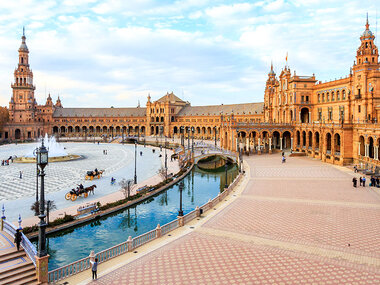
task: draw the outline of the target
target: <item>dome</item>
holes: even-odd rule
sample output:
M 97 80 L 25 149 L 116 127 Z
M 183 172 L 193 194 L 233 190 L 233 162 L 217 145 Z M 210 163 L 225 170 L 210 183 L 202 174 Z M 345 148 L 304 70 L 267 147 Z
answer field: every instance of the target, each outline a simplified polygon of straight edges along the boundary
M 363 32 L 362 37 L 363 37 L 370 38 L 368 37 L 373 37 L 373 33 L 368 29 L 367 29 Z
M 19 51 L 28 51 L 28 48 L 25 42 L 26 37 L 24 36 L 22 36 L 22 42 L 20 46 Z

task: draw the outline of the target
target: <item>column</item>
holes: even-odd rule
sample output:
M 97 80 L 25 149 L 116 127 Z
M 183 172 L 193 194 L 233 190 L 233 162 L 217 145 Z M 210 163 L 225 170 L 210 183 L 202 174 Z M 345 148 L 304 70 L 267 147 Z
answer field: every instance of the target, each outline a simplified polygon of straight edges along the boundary
M 269 153 L 272 153 L 272 139 L 270 136 L 269 141 Z
M 312 122 L 311 121 L 311 112 L 309 110 L 309 114 L 308 123 Z
M 361 144 L 362 143 L 358 142 L 358 156 L 360 156 L 361 149 L 360 148 Z
M 291 146 L 290 147 L 292 151 L 293 149 L 293 137 L 291 137 Z
M 248 135 L 246 138 L 246 142 L 245 147 L 246 145 L 246 149 L 249 153 L 250 147 L 250 140 Z
M 365 145 L 365 157 L 368 157 L 368 148 L 369 150 L 368 146 L 370 145 L 366 144 Z
M 261 144 L 261 140 L 259 136 L 258 141 L 258 147 L 257 145 L 258 149 L 258 154 L 261 154 L 261 149 L 260 148 Z
M 378 160 L 378 146 L 374 146 L 374 159 L 377 160 Z
M 283 139 L 284 138 L 280 137 L 280 150 L 283 150 Z

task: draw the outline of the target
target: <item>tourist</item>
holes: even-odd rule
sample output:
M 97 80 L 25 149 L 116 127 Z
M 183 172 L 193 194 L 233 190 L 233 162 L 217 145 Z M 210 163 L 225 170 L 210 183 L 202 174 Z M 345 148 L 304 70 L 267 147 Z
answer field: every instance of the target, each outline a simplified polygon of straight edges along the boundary
M 363 180 L 362 176 L 361 178 L 360 176 L 359 183 L 360 181 L 360 186 L 362 186 Z
M 376 179 L 376 187 L 380 187 L 380 181 L 378 176 Z
M 358 171 L 356 164 L 354 167 L 354 172 L 357 173 Z
M 17 250 L 18 252 L 19 250 L 20 244 L 22 240 L 22 235 L 19 229 L 17 229 L 15 234 L 14 243 L 16 244 Z
M 365 187 L 365 184 L 366 180 L 365 175 L 362 180 L 362 186 Z
M 374 177 L 372 175 L 371 178 L 371 187 L 375 187 L 376 185 L 376 181 Z
M 22 171 L 20 171 L 19 174 L 20 179 L 22 179 Z
M 286 161 L 286 160 L 285 156 L 282 156 L 282 163 L 285 163 Z
M 90 260 L 92 271 L 92 279 L 95 280 L 93 279 L 97 280 L 97 272 L 98 260 L 99 259 L 95 258 L 95 261 Z
M 357 185 L 357 179 L 355 176 L 352 180 L 353 184 L 353 188 L 354 186 L 356 189 Z

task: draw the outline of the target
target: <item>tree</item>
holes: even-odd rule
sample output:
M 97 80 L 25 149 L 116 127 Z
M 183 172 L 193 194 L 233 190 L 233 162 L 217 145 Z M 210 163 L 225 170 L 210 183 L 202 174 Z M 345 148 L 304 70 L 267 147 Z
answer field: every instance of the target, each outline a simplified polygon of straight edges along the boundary
M 133 188 L 134 184 L 132 183 L 135 182 L 131 179 L 127 180 L 128 179 L 123 178 L 119 183 L 121 190 L 124 195 L 124 196 L 126 199 L 130 197 L 130 192 Z
M 167 177 L 167 172 L 165 168 L 166 167 L 161 167 L 157 172 L 162 179 L 163 180 L 165 180 Z
M 47 224 L 49 224 L 49 217 L 50 211 L 57 209 L 55 202 L 51 200 L 47 200 L 46 202 L 45 200 L 45 207 L 47 215 Z M 39 201 L 37 201 L 33 203 L 31 207 L 31 210 L 35 212 L 35 216 L 38 216 L 39 212 Z

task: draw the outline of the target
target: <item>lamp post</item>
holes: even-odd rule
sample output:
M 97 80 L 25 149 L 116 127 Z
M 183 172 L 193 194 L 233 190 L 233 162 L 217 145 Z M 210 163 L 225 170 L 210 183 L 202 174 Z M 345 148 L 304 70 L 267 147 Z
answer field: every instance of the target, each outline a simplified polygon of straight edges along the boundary
M 182 193 L 184 185 L 184 184 L 183 180 L 182 180 L 179 185 L 180 197 L 180 208 L 178 214 L 178 216 L 183 216 L 182 203 Z
M 137 176 L 136 167 L 137 163 L 136 165 L 137 159 L 137 143 L 135 140 L 135 161 L 134 176 L 134 184 L 137 184 Z
M 228 176 L 227 172 L 228 170 L 227 161 L 226 159 L 225 166 L 225 188 L 228 188 L 228 184 L 227 179 L 228 179 L 227 174 Z
M 188 150 L 190 150 L 190 127 L 187 127 L 188 137 Z
M 192 160 L 194 157 L 194 131 L 195 131 L 194 127 L 191 127 L 192 137 L 192 149 L 191 147 L 192 155 Z
M 124 144 L 124 129 L 122 126 L 122 144 Z
M 167 175 L 168 172 L 167 159 L 167 144 L 166 135 L 165 137 L 165 179 L 169 178 L 168 177 L 168 173 Z
M 39 166 L 40 170 L 41 184 L 40 193 L 39 212 L 39 216 L 38 216 L 40 220 L 39 225 L 38 243 L 38 247 L 37 256 L 39 257 L 43 257 L 47 255 L 46 248 L 46 240 L 45 231 L 46 225 L 45 218 L 46 216 L 44 212 L 45 211 L 44 180 L 45 174 L 44 169 L 48 163 L 48 151 L 44 145 L 44 141 L 42 139 L 42 146 L 36 151 L 37 157 L 37 165 Z
M 217 146 L 217 132 L 216 134 L 217 129 L 215 125 L 214 129 L 215 139 L 215 149 Z
M 184 127 L 182 126 L 180 127 L 181 139 L 181 144 L 184 148 L 184 132 L 183 134 L 184 130 Z

